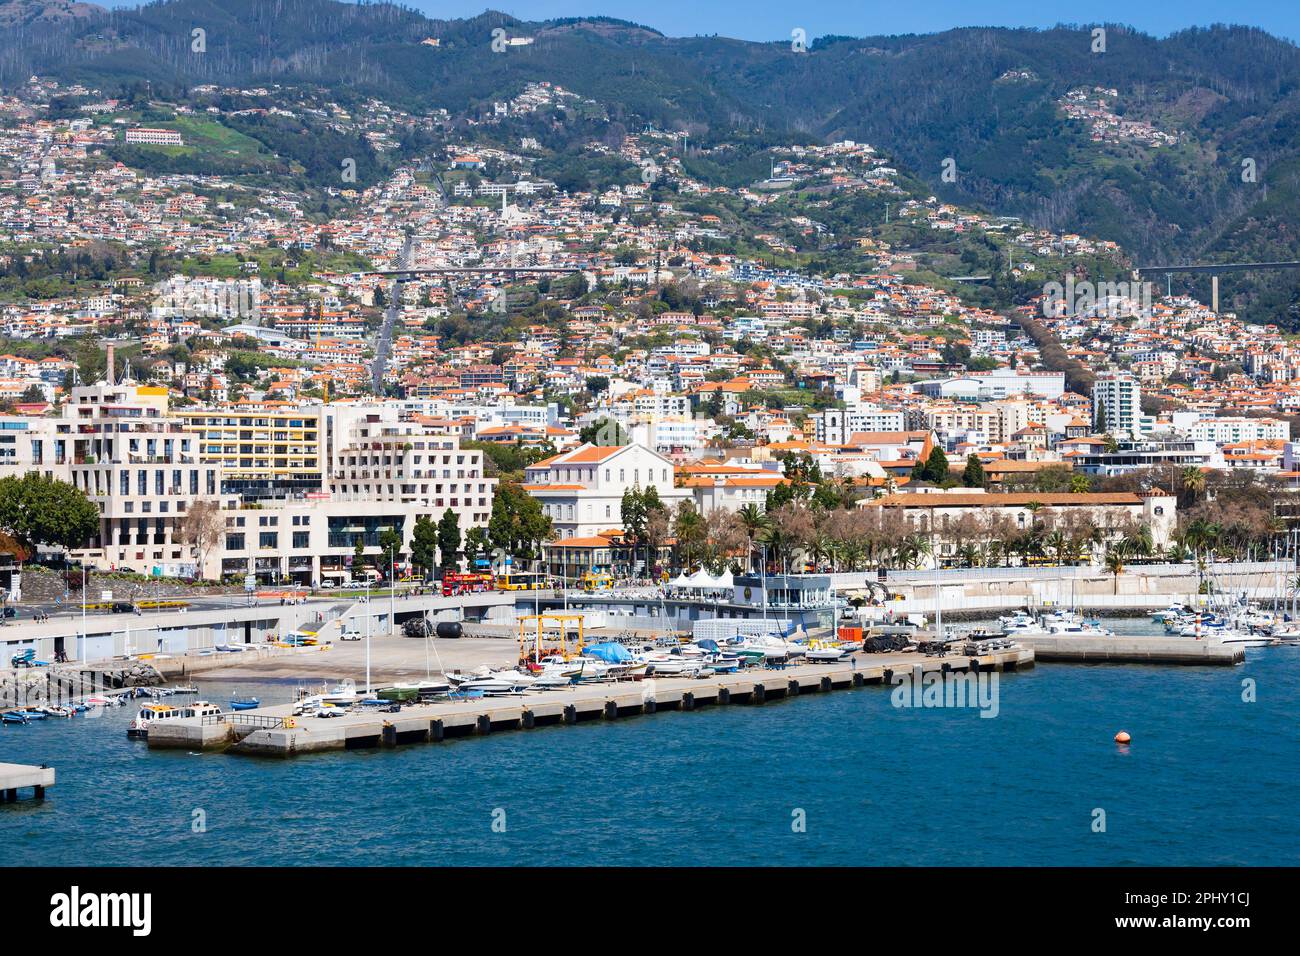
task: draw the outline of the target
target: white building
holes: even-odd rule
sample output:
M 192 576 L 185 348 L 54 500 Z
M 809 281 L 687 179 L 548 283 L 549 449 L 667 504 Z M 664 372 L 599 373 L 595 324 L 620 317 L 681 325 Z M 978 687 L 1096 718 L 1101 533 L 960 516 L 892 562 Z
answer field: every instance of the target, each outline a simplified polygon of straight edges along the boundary
M 1131 374 L 1126 372 L 1111 371 L 1100 373 L 1095 380 L 1093 390 L 1094 422 L 1099 416 L 1099 412 L 1104 411 L 1105 431 L 1117 437 L 1138 438 L 1142 436 L 1141 417 L 1141 395 L 1139 381 Z
M 848 444 L 853 434 L 875 432 L 902 432 L 905 427 L 905 414 L 901 411 L 888 411 L 872 405 L 859 405 L 853 408 L 830 409 L 811 415 L 815 428 L 815 440 L 820 444 L 841 445 Z
M 586 444 L 532 465 L 526 469 L 524 488 L 541 502 L 544 513 L 550 516 L 559 539 L 594 537 L 602 531 L 622 528 L 621 506 L 625 490 L 654 487 L 665 506 L 671 509 L 680 501 L 692 496 L 688 490 L 674 486 L 674 464 L 665 456 L 641 445 L 599 446 Z
M 919 383 L 918 388 L 924 394 L 933 398 L 947 398 L 964 401 L 992 401 L 1032 395 L 1051 400 L 1059 399 L 1065 392 L 1064 372 L 1021 372 L 1008 368 L 1000 368 L 987 373 L 970 374 L 946 380 L 936 380 Z

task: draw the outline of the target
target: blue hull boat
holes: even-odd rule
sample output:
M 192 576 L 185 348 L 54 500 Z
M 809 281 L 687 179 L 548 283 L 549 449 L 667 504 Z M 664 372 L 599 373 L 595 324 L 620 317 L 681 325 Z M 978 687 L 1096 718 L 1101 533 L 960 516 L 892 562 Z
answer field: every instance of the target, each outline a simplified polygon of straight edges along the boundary
M 230 709 L 233 711 L 244 711 L 254 709 L 260 706 L 260 698 L 235 698 L 230 701 Z
M 29 722 L 28 716 L 23 712 L 6 712 L 0 715 L 0 723 L 9 724 L 25 724 Z

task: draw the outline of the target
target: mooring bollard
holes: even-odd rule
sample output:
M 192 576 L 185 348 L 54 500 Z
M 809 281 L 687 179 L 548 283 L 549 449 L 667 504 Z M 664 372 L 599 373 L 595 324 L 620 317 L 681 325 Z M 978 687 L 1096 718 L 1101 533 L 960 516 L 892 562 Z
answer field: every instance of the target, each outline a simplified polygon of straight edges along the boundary
M 606 702 L 604 706 L 604 717 L 607 719 L 616 719 L 618 716 L 618 707 L 617 703 L 611 700 Z
M 564 706 L 563 715 L 563 721 L 567 724 L 575 724 L 577 721 L 577 715 L 576 706 L 572 704 Z
M 822 676 L 820 683 L 820 689 L 824 692 L 831 691 L 833 688 L 833 683 L 830 676 Z
M 485 714 L 477 716 L 476 723 L 476 732 L 482 735 L 490 734 L 491 730 L 491 720 L 489 716 Z
M 751 696 L 751 702 L 757 704 L 762 704 L 765 700 L 765 689 L 763 684 L 754 684 Z
M 535 725 L 535 718 L 534 713 L 530 710 L 524 710 L 521 717 L 521 724 L 524 729 L 533 729 Z
M 685 692 L 682 697 L 681 706 L 682 710 L 687 711 L 693 711 L 695 708 L 695 698 L 693 692 Z
M 729 704 L 731 701 L 731 689 L 723 687 L 718 690 L 717 698 L 718 704 Z
M 432 719 L 429 725 L 429 736 L 431 741 L 440 742 L 444 740 L 445 732 L 444 722 L 440 719 Z

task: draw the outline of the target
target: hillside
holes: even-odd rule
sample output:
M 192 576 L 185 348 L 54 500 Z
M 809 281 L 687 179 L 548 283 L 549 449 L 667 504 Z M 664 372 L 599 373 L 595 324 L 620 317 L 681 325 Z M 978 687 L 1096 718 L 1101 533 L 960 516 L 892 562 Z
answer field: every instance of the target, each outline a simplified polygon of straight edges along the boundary
M 523 23 L 501 13 L 444 22 L 389 4 L 354 5 L 322 0 L 173 0 L 133 10 L 80 12 L 75 18 L 29 18 L 0 38 L 0 78 L 12 85 L 36 73 L 113 88 L 146 80 L 155 85 L 270 82 L 320 84 L 342 95 L 377 95 L 411 109 L 445 108 L 456 117 L 474 117 L 535 81 L 552 81 L 604 105 L 610 123 L 684 130 L 701 149 L 739 136 L 753 142 L 850 138 L 875 143 L 905 164 L 943 198 L 1025 218 L 1041 226 L 1119 241 L 1138 261 L 1300 258 L 1300 118 L 1300 50 L 1253 28 L 1192 29 L 1161 39 L 1109 26 L 1105 54 L 1094 54 L 1086 27 L 1045 30 L 965 29 L 918 36 L 822 39 L 800 54 L 787 43 L 751 43 L 717 37 L 669 38 L 641 26 L 602 18 Z M 1243 274 L 1224 279 L 1224 304 L 1271 314 L 1290 310 L 1300 323 L 1294 276 Z M 192 52 L 191 29 L 205 29 L 206 52 Z M 492 49 L 496 37 L 532 39 L 531 43 Z M 6 9 L 86 6 L 11 2 Z M 946 159 L 957 174 L 953 183 L 941 178 Z M 1243 175 L 1247 160 L 1254 166 L 1254 182 Z M 697 175 L 729 175 L 700 167 Z

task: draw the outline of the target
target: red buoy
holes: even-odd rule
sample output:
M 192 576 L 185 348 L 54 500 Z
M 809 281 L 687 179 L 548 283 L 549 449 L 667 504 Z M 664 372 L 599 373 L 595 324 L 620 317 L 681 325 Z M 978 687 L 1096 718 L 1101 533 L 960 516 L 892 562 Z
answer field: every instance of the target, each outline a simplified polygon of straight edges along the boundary
M 1121 731 L 1116 734 L 1114 739 L 1117 744 L 1128 744 L 1131 742 L 1131 738 L 1130 734 L 1124 731 Z

